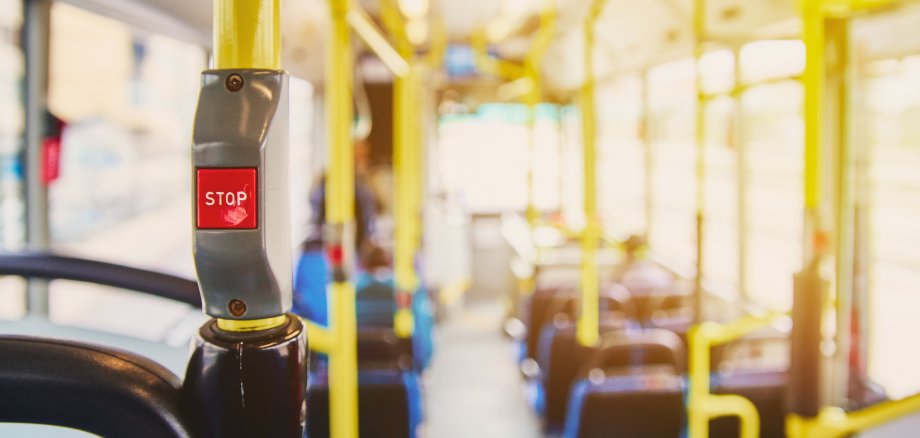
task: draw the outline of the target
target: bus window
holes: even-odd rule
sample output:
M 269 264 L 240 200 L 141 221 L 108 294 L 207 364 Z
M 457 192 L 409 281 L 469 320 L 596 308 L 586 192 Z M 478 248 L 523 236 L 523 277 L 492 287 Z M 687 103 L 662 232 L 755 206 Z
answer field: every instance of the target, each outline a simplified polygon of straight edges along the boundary
M 733 130 L 734 104 L 730 94 L 734 84 L 734 57 L 730 50 L 719 50 L 707 53 L 701 60 L 700 67 L 703 76 L 702 91 L 708 95 L 719 95 L 707 100 L 703 108 L 705 120 L 704 152 L 705 156 L 704 253 L 703 277 L 708 289 L 726 298 L 734 298 L 738 289 L 738 210 L 737 151 L 731 137 Z
M 0 248 L 7 251 L 22 249 L 25 239 L 22 165 L 19 156 L 22 149 L 22 136 L 24 124 L 21 89 L 24 66 L 23 55 L 18 45 L 22 12 L 22 2 L 18 0 L 0 0 Z M 24 307 L 24 282 L 19 278 L 5 277 L 0 279 L 0 319 L 12 319 L 22 316 Z
M 49 216 L 53 250 L 191 277 L 194 271 L 190 252 L 191 236 L 188 220 L 191 216 L 189 144 L 201 70 L 206 67 L 206 52 L 198 46 L 161 35 L 139 31 L 123 23 L 58 1 L 51 8 L 48 99 L 50 111 L 68 123 L 62 142 L 60 177 L 49 185 Z M 56 280 L 49 285 L 51 319 L 58 323 L 115 331 L 149 339 L 163 338 L 163 328 L 175 325 L 191 308 L 171 301 Z
M 742 96 L 747 175 L 745 196 L 747 221 L 744 232 L 747 240 L 747 275 L 744 288 L 754 304 L 773 309 L 790 309 L 792 304 L 792 275 L 801 268 L 803 253 L 803 179 L 804 127 L 801 115 L 803 94 L 802 84 L 790 78 L 801 73 L 804 65 L 804 48 L 800 41 L 778 41 L 758 41 L 745 45 L 740 52 L 742 80 L 746 83 L 773 81 L 748 88 Z
M 920 308 L 920 230 L 917 219 L 920 215 L 920 172 L 920 129 L 917 122 L 920 118 L 920 54 L 903 58 L 874 61 L 860 71 L 865 102 L 866 137 L 868 150 L 869 208 L 869 278 L 870 316 L 869 339 L 870 375 L 896 397 L 905 396 L 920 390 L 920 377 L 914 372 L 920 364 L 920 352 L 903 346 L 905 334 L 920 331 L 920 321 L 916 316 L 916 309 Z
M 801 116 L 802 88 L 798 82 L 789 82 L 757 86 L 748 90 L 743 97 L 745 119 L 747 162 L 747 215 L 746 234 L 748 245 L 746 291 L 755 304 L 774 309 L 790 309 L 792 302 L 792 275 L 802 266 L 803 170 L 803 127 Z
M 526 106 L 518 104 L 489 103 L 480 105 L 475 114 L 448 114 L 441 117 L 439 136 L 440 159 L 439 170 L 449 191 L 460 194 L 471 212 L 480 213 L 497 213 L 513 210 L 523 212 L 527 206 L 528 190 L 528 162 L 531 158 L 530 133 L 527 125 L 528 111 Z M 537 110 L 533 136 L 534 192 L 534 205 L 540 211 L 555 210 L 559 204 L 559 145 L 557 119 L 559 110 L 554 105 L 540 105 Z
M 561 157 L 561 208 L 563 218 L 566 224 L 573 229 L 580 229 L 584 226 L 585 220 L 583 204 L 583 155 L 581 125 L 581 117 L 575 106 L 568 106 L 563 108 L 561 119 L 563 138 Z M 602 205 L 603 201 L 599 199 L 598 204 Z M 602 174 L 600 166 L 598 175 Z
M 691 272 L 695 259 L 696 226 L 695 185 L 694 108 L 696 104 L 696 95 L 694 89 L 695 63 L 690 59 L 657 66 L 649 71 L 647 82 L 649 97 L 649 124 L 648 139 L 652 157 L 652 190 L 651 194 L 652 216 L 649 221 L 650 247 L 655 254 L 682 271 Z
M 618 238 L 623 239 L 634 234 L 643 234 L 646 228 L 645 213 L 645 148 L 641 136 L 643 84 L 640 76 L 626 76 L 610 83 L 601 84 L 597 89 L 598 147 L 597 175 L 598 179 L 598 203 L 605 230 Z
M 709 101 L 704 108 L 706 128 L 705 149 L 705 184 L 704 259 L 703 274 L 707 284 L 722 295 L 730 294 L 734 295 L 738 288 L 738 196 L 736 149 L 730 139 L 734 105 L 730 97 L 725 96 Z
M 140 33 L 127 25 L 62 3 L 55 3 L 52 9 L 49 105 L 52 112 L 69 123 L 64 139 L 60 178 L 51 185 L 49 196 L 50 220 L 55 246 L 95 258 L 106 259 L 189 275 L 193 272 L 187 248 L 192 244 L 186 218 L 190 216 L 189 191 L 190 183 L 188 144 L 197 96 L 199 72 L 205 67 L 205 54 L 202 48 L 161 35 Z

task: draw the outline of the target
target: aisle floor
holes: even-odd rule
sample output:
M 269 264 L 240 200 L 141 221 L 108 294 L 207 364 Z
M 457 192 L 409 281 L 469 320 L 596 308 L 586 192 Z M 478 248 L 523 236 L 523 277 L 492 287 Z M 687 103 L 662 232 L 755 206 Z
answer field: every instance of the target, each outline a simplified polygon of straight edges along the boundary
M 427 414 L 428 438 L 531 438 L 540 436 L 538 422 L 526 401 L 523 382 L 514 358 L 514 346 L 501 332 L 505 308 L 497 302 L 476 302 L 442 322 L 436 333 L 437 350 L 426 378 Z

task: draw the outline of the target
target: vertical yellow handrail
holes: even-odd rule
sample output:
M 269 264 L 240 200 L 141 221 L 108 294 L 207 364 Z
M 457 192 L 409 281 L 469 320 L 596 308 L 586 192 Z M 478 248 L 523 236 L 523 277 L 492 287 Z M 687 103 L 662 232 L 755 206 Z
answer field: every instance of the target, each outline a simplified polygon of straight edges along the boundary
M 825 98 L 826 92 L 825 69 L 825 49 L 824 6 L 822 0 L 800 0 L 803 28 L 803 41 L 806 49 L 806 62 L 803 74 L 804 95 L 803 114 L 805 127 L 804 140 L 804 199 L 806 240 L 805 245 L 804 260 L 810 260 L 817 250 L 823 250 L 826 238 L 824 230 L 825 225 L 821 209 L 823 194 L 824 173 L 822 168 L 824 160 L 825 130 Z
M 408 337 L 414 333 L 414 320 L 411 308 L 411 298 L 420 285 L 415 268 L 415 260 L 420 233 L 419 209 L 420 177 L 418 155 L 421 151 L 418 138 L 420 108 L 415 104 L 416 96 L 415 83 L 418 77 L 418 70 L 414 60 L 414 49 L 404 31 L 405 22 L 393 0 L 381 1 L 381 12 L 385 26 L 396 41 L 396 52 L 410 65 L 406 75 L 395 77 L 393 85 L 393 160 L 395 187 L 395 236 L 394 273 L 398 307 L 394 317 L 394 330 L 397 336 Z
M 326 51 L 326 96 L 325 103 L 327 130 L 329 165 L 326 184 L 326 221 L 341 248 L 345 255 L 345 271 L 353 267 L 354 233 L 354 150 L 352 136 L 352 85 L 353 64 L 350 31 L 346 19 L 349 8 L 349 0 L 330 0 L 331 32 Z M 331 436 L 346 438 L 357 438 L 358 432 L 356 323 L 354 286 L 345 272 L 341 278 L 334 278 L 329 287 L 330 303 L 330 323 L 336 346 L 333 353 L 329 355 L 330 409 L 330 424 Z
M 749 244 L 748 232 L 749 226 L 749 215 L 747 199 L 749 183 L 748 167 L 748 154 L 745 133 L 745 116 L 743 100 L 744 91 L 741 58 L 741 47 L 736 45 L 732 48 L 733 56 L 733 72 L 734 82 L 732 92 L 734 107 L 732 129 L 732 140 L 736 156 L 737 206 L 738 228 L 737 226 L 738 252 L 737 263 L 738 283 L 740 300 L 744 305 L 750 301 L 748 285 Z
M 529 79 L 530 87 L 528 93 L 523 97 L 528 109 L 528 146 L 529 150 L 527 172 L 527 198 L 526 217 L 532 229 L 539 218 L 539 213 L 535 204 L 535 179 L 534 174 L 536 149 L 535 140 L 536 113 L 539 104 L 542 99 L 542 77 L 540 70 L 542 60 L 555 32 L 556 14 L 556 0 L 542 0 L 542 6 L 540 14 L 540 26 L 525 57 L 523 67 L 523 77 Z
M 696 174 L 696 274 L 694 278 L 693 314 L 694 322 L 701 322 L 703 318 L 703 289 L 702 282 L 704 273 L 705 235 L 705 191 L 706 150 L 705 145 L 706 137 L 705 108 L 706 98 L 703 88 L 701 62 L 705 53 L 706 31 L 705 12 L 706 4 L 705 0 L 694 0 L 693 28 L 694 32 L 695 87 L 696 95 L 695 122 Z
M 255 68 L 277 70 L 281 68 L 281 45 L 280 0 L 215 0 L 214 7 L 214 69 Z
M 577 338 L 582 345 L 592 346 L 597 343 L 599 335 L 598 329 L 599 319 L 599 276 L 597 262 L 597 252 L 601 228 L 597 212 L 596 156 L 597 140 L 595 97 L 594 52 L 595 39 L 594 32 L 595 24 L 607 0 L 594 0 L 584 25 L 584 66 L 585 76 L 580 92 L 580 107 L 582 115 L 583 147 L 584 201 L 585 229 L 581 236 L 581 310 L 577 325 Z

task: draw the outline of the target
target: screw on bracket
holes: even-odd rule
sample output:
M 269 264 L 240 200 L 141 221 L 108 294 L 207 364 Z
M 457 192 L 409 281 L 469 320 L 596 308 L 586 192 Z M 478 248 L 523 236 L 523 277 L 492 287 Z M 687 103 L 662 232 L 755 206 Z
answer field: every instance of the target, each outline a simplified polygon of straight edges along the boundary
M 235 73 L 228 76 L 225 82 L 225 85 L 228 90 L 232 92 L 236 92 L 243 88 L 244 80 L 242 76 Z
M 245 314 L 247 310 L 246 304 L 242 301 L 237 299 L 232 299 L 228 304 L 228 309 L 231 314 L 236 317 L 239 317 Z

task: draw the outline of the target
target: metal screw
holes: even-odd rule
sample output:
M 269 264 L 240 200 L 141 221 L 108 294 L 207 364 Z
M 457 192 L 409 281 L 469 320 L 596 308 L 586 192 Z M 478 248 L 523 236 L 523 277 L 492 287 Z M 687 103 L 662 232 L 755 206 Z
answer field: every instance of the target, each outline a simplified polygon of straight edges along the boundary
M 228 309 L 231 314 L 236 317 L 239 317 L 245 314 L 247 310 L 246 304 L 242 301 L 237 299 L 232 299 L 228 304 Z
M 237 92 L 242 88 L 244 84 L 244 80 L 242 76 L 235 73 L 228 76 L 225 82 L 225 85 L 228 90 L 232 92 Z

